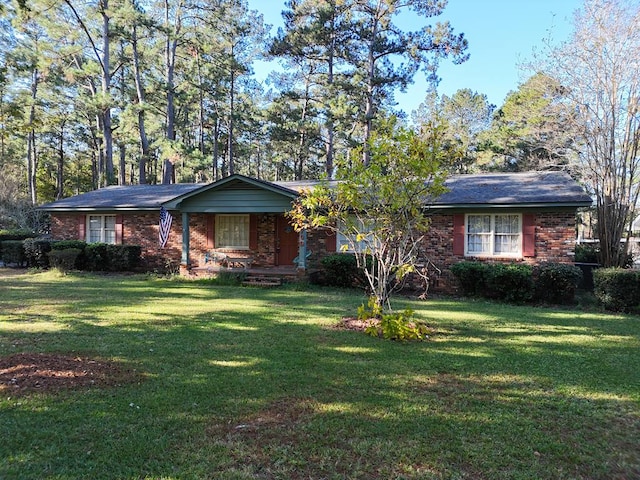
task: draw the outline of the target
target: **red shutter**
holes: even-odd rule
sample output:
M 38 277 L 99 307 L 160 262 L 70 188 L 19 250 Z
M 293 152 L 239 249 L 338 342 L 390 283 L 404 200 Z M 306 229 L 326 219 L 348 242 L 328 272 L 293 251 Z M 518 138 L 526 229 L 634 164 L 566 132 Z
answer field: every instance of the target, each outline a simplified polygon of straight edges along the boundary
M 535 214 L 522 214 L 522 234 L 523 232 L 522 239 L 522 251 L 524 257 L 535 257 Z
M 250 214 L 249 237 L 249 249 L 254 251 L 258 249 L 258 217 L 254 214 Z
M 86 215 L 78 215 L 78 239 L 82 241 L 86 241 Z
M 206 246 L 210 249 L 215 248 L 215 239 L 214 241 L 215 235 L 215 215 L 209 214 L 207 217 L 207 223 L 206 230 L 207 228 L 206 239 Z
M 116 215 L 115 222 L 115 240 L 116 244 L 122 244 L 123 242 L 123 215 L 119 214 L 120 215 Z
M 465 214 L 453 214 L 453 254 L 462 256 L 464 253 L 465 221 Z
M 325 232 L 326 236 L 325 241 L 325 245 L 326 253 L 332 253 L 336 252 L 337 244 L 337 235 L 336 233 L 332 231 L 327 229 Z

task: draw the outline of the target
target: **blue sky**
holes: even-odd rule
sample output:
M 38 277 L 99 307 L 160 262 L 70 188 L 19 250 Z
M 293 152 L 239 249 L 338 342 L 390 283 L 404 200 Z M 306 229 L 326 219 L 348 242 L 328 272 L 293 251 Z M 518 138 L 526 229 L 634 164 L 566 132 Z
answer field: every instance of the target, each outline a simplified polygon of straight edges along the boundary
M 457 89 L 468 88 L 487 95 L 490 102 L 500 107 L 508 92 L 516 89 L 528 76 L 523 74 L 518 65 L 530 58 L 533 49 L 542 47 L 544 39 L 550 36 L 557 43 L 567 39 L 572 29 L 573 12 L 582 6 L 582 0 L 449 0 L 444 14 L 430 21 L 449 20 L 455 31 L 464 33 L 469 43 L 470 60 L 460 65 L 454 65 L 449 61 L 443 61 L 438 72 L 442 80 L 437 90 L 442 94 L 452 95 Z M 424 99 L 427 88 L 423 76 L 419 73 L 405 94 L 398 93 L 396 97 L 400 108 L 409 113 L 417 108 Z M 284 0 L 249 0 L 250 8 L 261 12 L 264 16 L 265 23 L 273 25 L 272 36 L 282 25 L 281 12 L 284 8 Z M 265 74 L 265 66 L 256 65 L 257 78 Z M 420 25 L 407 25 L 407 29 L 418 29 Z

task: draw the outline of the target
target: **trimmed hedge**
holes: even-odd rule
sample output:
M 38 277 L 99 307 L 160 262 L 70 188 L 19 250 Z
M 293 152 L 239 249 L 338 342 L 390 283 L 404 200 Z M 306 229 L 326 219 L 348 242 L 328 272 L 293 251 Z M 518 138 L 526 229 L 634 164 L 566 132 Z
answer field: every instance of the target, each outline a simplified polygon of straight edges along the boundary
M 77 248 L 70 248 L 62 250 L 53 250 L 48 253 L 50 266 L 64 272 L 76 269 L 78 259 L 82 253 L 82 250 Z
M 67 259 L 62 267 L 58 264 L 50 264 L 52 255 L 57 259 L 62 258 L 53 252 L 64 252 L 68 250 L 78 250 L 73 268 L 92 271 L 109 271 L 113 272 L 134 270 L 141 265 L 142 248 L 137 245 L 115 245 L 100 243 L 94 243 L 88 244 L 84 241 L 72 240 L 55 241 L 32 239 L 24 241 L 25 254 L 28 266 L 38 268 L 45 268 L 52 267 L 70 270 Z
M 22 240 L 5 240 L 0 243 L 0 258 L 5 265 L 13 264 L 17 264 L 19 266 L 23 266 L 25 263 L 25 254 Z
M 23 243 L 24 250 L 27 266 L 31 268 L 41 268 L 45 269 L 50 267 L 48 254 L 52 249 L 50 240 L 32 238 L 24 240 Z
M 321 261 L 323 272 L 322 279 L 318 282 L 324 285 L 350 288 L 362 282 L 362 274 L 358 268 L 356 258 L 353 254 L 343 253 L 336 253 L 324 257 Z
M 486 287 L 489 297 L 509 302 L 519 303 L 529 301 L 533 296 L 533 289 L 532 266 L 525 264 L 498 264 L 490 264 L 486 280 Z
M 534 270 L 535 298 L 541 301 L 560 304 L 568 304 L 574 302 L 576 289 L 582 281 L 583 275 L 582 270 L 577 266 L 568 264 L 550 263 L 538 265 Z
M 452 265 L 451 270 L 460 285 L 463 295 L 468 296 L 477 296 L 509 302 L 520 303 L 535 299 L 553 303 L 570 303 L 574 300 L 575 292 L 578 283 L 582 276 L 580 269 L 572 265 L 551 263 L 538 266 L 534 268 L 527 264 L 512 263 L 508 264 L 471 261 L 465 261 Z
M 486 291 L 486 281 L 490 266 L 486 263 L 474 261 L 464 261 L 451 266 L 451 271 L 457 279 L 462 290 L 463 295 L 468 296 L 483 296 Z
M 616 268 L 602 268 L 594 271 L 594 294 L 601 304 L 608 310 L 627 312 L 640 305 L 640 271 L 628 269 Z

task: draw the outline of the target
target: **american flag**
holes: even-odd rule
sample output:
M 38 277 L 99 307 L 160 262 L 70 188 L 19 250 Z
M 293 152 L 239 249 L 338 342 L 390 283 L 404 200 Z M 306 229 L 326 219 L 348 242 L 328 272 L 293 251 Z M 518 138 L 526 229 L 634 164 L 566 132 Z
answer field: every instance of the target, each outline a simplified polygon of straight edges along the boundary
M 172 215 L 162 206 L 160 210 L 159 231 L 159 240 L 160 248 L 164 248 L 168 240 L 172 222 Z

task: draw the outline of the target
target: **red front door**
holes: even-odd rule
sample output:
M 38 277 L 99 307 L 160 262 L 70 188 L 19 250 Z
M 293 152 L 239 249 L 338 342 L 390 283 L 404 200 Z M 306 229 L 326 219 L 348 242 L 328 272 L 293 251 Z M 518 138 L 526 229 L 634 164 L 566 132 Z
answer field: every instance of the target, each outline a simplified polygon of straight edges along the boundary
M 289 223 L 285 217 L 279 214 L 276 218 L 276 265 L 293 265 L 293 260 L 298 254 L 298 234 Z

